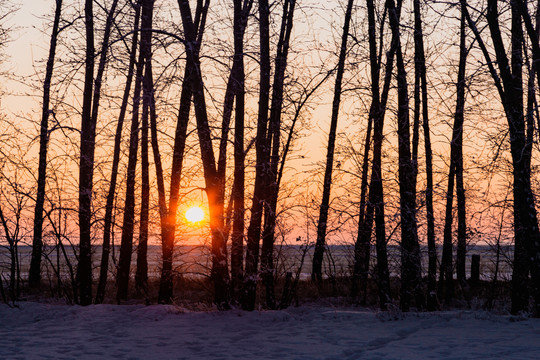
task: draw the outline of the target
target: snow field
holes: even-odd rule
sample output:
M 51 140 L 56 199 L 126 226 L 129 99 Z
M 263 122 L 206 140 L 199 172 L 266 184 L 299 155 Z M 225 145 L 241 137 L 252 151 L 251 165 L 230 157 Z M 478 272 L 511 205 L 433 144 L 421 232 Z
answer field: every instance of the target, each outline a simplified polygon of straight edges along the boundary
M 0 304 L 0 359 L 299 359 L 540 359 L 540 319 L 495 315 L 486 312 L 468 311 L 402 314 L 398 312 L 380 313 L 366 309 L 350 308 L 346 309 L 309 305 L 278 311 L 263 311 L 247 312 L 235 310 L 225 312 L 211 311 L 192 312 L 178 306 L 98 305 L 85 307 L 22 302 L 17 309 Z

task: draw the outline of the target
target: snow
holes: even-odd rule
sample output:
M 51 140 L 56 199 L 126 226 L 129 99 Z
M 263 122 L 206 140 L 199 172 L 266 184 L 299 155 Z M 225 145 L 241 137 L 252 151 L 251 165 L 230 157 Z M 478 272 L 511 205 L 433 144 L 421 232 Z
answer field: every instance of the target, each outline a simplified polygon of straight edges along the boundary
M 86 307 L 25 302 L 20 302 L 17 309 L 0 304 L 0 359 L 270 359 L 540 359 L 540 319 L 531 319 L 478 311 L 463 311 L 403 314 L 396 311 L 383 313 L 361 308 L 343 308 L 319 305 L 306 305 L 279 311 L 191 311 L 178 306 L 152 305 L 95 305 Z

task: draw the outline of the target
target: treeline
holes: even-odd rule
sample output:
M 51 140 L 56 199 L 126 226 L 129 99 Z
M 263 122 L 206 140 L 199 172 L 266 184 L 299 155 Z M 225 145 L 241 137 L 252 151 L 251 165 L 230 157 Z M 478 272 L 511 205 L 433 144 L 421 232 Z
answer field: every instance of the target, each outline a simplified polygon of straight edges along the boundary
M 136 253 L 135 292 L 148 295 L 148 242 L 157 237 L 162 247 L 158 303 L 174 301 L 175 253 L 184 233 L 180 212 L 194 192 L 202 191 L 208 208 L 208 229 L 214 302 L 221 310 L 236 306 L 252 311 L 257 305 L 257 293 L 264 293 L 264 306 L 273 309 L 291 302 L 276 295 L 276 243 L 293 234 L 314 247 L 312 281 L 321 288 L 325 280 L 323 265 L 330 234 L 341 232 L 354 242 L 354 259 L 350 273 L 350 295 L 356 302 L 365 302 L 369 281 L 376 282 L 381 310 L 398 301 L 401 309 L 437 309 L 468 289 L 465 266 L 472 231 L 488 221 L 480 215 L 491 212 L 470 201 L 486 195 L 495 176 L 510 176 L 503 205 L 491 203 L 502 210 L 496 245 L 499 257 L 504 221 L 513 214 L 507 229 L 513 229 L 512 313 L 528 311 L 540 316 L 540 235 L 536 210 L 534 171 L 537 165 L 534 156 L 540 122 L 536 95 L 540 81 L 540 4 L 518 0 L 488 3 L 401 1 L 337 1 L 320 10 L 318 2 L 250 0 L 157 2 L 153 0 L 85 2 L 55 0 L 48 28 L 48 54 L 38 73 L 41 113 L 30 117 L 38 131 L 21 142 L 29 128 L 3 114 L 0 219 L 10 256 L 9 295 L 14 300 L 21 294 L 17 245 L 27 235 L 31 235 L 32 253 L 27 286 L 34 292 L 43 287 L 42 271 L 49 246 L 56 248 L 59 287 L 61 251 L 69 267 L 72 300 L 82 305 L 100 303 L 114 295 L 119 304 L 131 298 L 132 258 Z M 332 101 L 329 111 L 315 116 L 327 135 L 325 161 L 316 167 L 316 196 L 309 192 L 313 176 L 290 170 L 302 163 L 301 138 L 309 132 L 309 118 L 323 101 Z M 399 299 L 393 297 L 386 244 L 395 236 L 401 250 Z M 466 151 L 465 140 L 492 149 L 486 166 Z M 480 141 L 476 137 L 482 122 L 497 124 L 499 131 Z M 482 178 L 474 185 L 467 185 L 467 166 Z M 120 237 L 118 260 L 110 264 L 115 236 Z M 76 265 L 69 262 L 65 247 L 76 249 Z M 92 257 L 100 257 L 99 276 L 94 277 Z M 427 244 L 428 264 L 422 264 L 421 244 Z M 326 26 L 334 34 L 323 39 L 318 32 Z M 115 281 L 115 294 L 106 294 L 111 278 Z M 314 240 L 302 227 L 316 228 Z M 315 13 L 327 14 L 333 21 L 313 17 Z M 512 210 L 505 213 L 507 200 L 512 199 Z M 37 158 L 37 165 L 28 164 L 27 158 Z M 442 257 L 436 255 L 442 239 Z M 451 81 L 436 83 L 444 75 Z M 352 127 L 340 132 L 344 122 Z M 75 233 L 79 243 L 69 243 Z M 289 274 L 286 289 L 293 285 Z

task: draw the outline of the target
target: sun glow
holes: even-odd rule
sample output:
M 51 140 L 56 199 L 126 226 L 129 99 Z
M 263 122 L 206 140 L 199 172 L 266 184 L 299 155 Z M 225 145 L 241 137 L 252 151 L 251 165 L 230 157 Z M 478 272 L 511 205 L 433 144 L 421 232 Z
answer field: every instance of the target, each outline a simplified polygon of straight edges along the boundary
M 190 222 L 195 223 L 202 221 L 204 218 L 204 211 L 199 207 L 195 206 L 188 209 L 185 214 L 186 219 Z

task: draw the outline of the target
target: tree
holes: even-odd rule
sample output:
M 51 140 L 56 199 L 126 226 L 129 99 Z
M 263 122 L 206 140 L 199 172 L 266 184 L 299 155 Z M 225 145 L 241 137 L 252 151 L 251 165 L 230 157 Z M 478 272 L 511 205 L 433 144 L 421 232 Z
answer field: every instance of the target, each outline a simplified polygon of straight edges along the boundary
M 398 135 L 400 206 L 401 228 L 401 294 L 400 303 L 402 311 L 409 311 L 411 296 L 415 297 L 416 307 L 423 308 L 423 297 L 421 271 L 421 261 L 417 230 L 416 213 L 416 196 L 414 180 L 414 166 L 411 158 L 409 124 L 409 112 L 407 82 L 404 62 L 401 47 L 399 32 L 399 17 L 393 0 L 387 0 L 391 30 L 397 41 L 396 60 L 398 89 Z
M 139 120 L 139 112 L 141 97 L 141 92 L 145 62 L 151 52 L 151 37 L 153 0 L 145 0 L 141 2 L 141 36 L 139 58 L 137 65 L 133 103 L 132 122 L 131 126 L 126 185 L 126 191 L 120 253 L 117 278 L 117 301 L 127 300 L 130 271 L 134 225 L 135 199 L 135 182 L 138 144 Z
M 328 142 L 325 172 L 323 183 L 323 191 L 317 230 L 317 237 L 313 259 L 312 280 L 316 281 L 320 284 L 322 281 L 322 263 L 324 252 L 328 215 L 334 155 L 337 126 L 342 89 L 342 80 L 345 67 L 345 60 L 347 52 L 347 40 L 349 36 L 349 32 L 350 22 L 352 14 L 353 0 L 349 0 L 347 4 L 340 49 L 332 107 L 331 121 Z
M 156 104 L 152 104 L 153 96 L 153 82 L 151 60 L 151 51 L 149 51 L 146 57 L 145 66 L 145 73 L 143 81 L 143 110 L 141 118 L 141 200 L 139 232 L 139 239 L 137 249 L 137 262 L 135 278 L 135 286 L 137 292 L 147 295 L 148 271 L 147 253 L 148 245 L 149 212 L 150 192 L 149 167 L 149 160 L 148 147 L 149 137 L 148 133 L 149 127 L 149 116 L 150 108 Z
M 93 0 L 86 0 L 84 9 L 86 38 L 85 39 L 86 50 L 85 61 L 85 71 L 81 128 L 80 160 L 79 177 L 79 217 L 80 239 L 79 245 L 80 249 L 79 258 L 79 263 L 77 269 L 77 282 L 80 293 L 80 305 L 90 305 L 92 302 L 92 272 L 91 249 L 91 222 L 92 212 L 91 208 L 92 198 L 94 160 L 95 146 L 96 124 L 97 119 L 92 116 L 92 95 L 95 57 L 94 50 Z
M 510 138 L 510 144 L 513 168 L 514 226 L 515 241 L 514 260 L 512 279 L 512 314 L 528 309 L 528 294 L 527 287 L 529 270 L 532 276 L 533 294 L 535 300 L 534 311 L 535 317 L 540 315 L 540 247 L 540 235 L 537 216 L 531 184 L 531 175 L 530 164 L 532 144 L 527 142 L 525 127 L 526 123 L 523 111 L 522 60 L 522 46 L 523 36 L 521 16 L 524 12 L 520 11 L 519 2 L 511 1 L 511 46 L 512 50 L 511 61 L 507 57 L 499 23 L 499 15 L 497 1 L 489 0 L 486 16 L 499 71 L 495 69 L 489 53 L 475 23 L 471 18 L 466 7 L 468 2 L 461 0 L 462 7 L 466 12 L 467 21 L 477 40 L 488 65 L 490 73 L 497 89 L 507 119 Z M 532 48 L 538 49 L 535 43 Z
M 463 184 L 463 162 L 462 147 L 464 115 L 465 95 L 465 71 L 467 54 L 465 32 L 465 13 L 463 10 L 461 14 L 460 37 L 459 54 L 458 77 L 456 85 L 456 108 L 451 143 L 450 166 L 448 180 L 447 199 L 445 219 L 443 250 L 441 265 L 440 269 L 439 292 L 447 303 L 454 295 L 452 256 L 452 238 L 453 202 L 454 180 L 456 183 L 456 188 L 458 207 L 458 250 L 457 264 L 458 280 L 463 286 L 465 279 L 465 247 L 466 243 L 465 210 L 465 198 Z
M 102 250 L 100 269 L 100 275 L 95 300 L 95 304 L 103 303 L 108 274 L 109 262 L 111 243 L 111 232 L 114 200 L 116 192 L 121 146 L 121 138 L 124 121 L 129 101 L 129 97 L 134 73 L 136 54 L 139 33 L 137 30 L 139 26 L 140 18 L 140 4 L 137 2 L 134 6 L 135 11 L 134 24 L 128 67 L 125 86 L 115 134 L 111 175 L 107 196 L 105 209 Z
M 242 304 L 243 310 L 253 310 L 255 306 L 257 279 L 257 271 L 259 260 L 259 245 L 266 186 L 265 181 L 265 175 L 268 170 L 269 152 L 267 148 L 267 130 L 270 90 L 270 75 L 271 69 L 270 62 L 269 5 L 267 0 L 260 0 L 258 5 L 259 9 L 259 35 L 260 47 L 259 94 L 257 127 L 255 144 L 256 154 L 255 178 L 254 191 L 252 201 L 250 222 L 247 232 L 246 257 L 245 260 L 245 274 L 243 286 Z
M 424 143 L 426 162 L 426 190 L 425 194 L 426 200 L 427 237 L 428 253 L 427 298 L 427 303 L 426 305 L 428 310 L 435 310 L 437 302 L 435 290 L 436 286 L 436 275 L 437 257 L 435 239 L 434 210 L 433 207 L 433 170 L 432 159 L 431 138 L 429 122 L 429 114 L 427 84 L 426 65 L 420 4 L 420 0 L 415 0 L 413 4 L 414 10 L 415 28 L 414 32 L 415 50 L 415 87 L 414 91 L 415 105 L 414 111 L 415 123 L 419 123 L 420 111 L 420 103 L 422 108 L 422 121 L 424 133 Z
M 46 175 L 47 169 L 47 156 L 49 133 L 49 128 L 48 121 L 51 110 L 49 109 L 50 97 L 50 91 L 59 33 L 62 8 L 62 0 L 56 0 L 54 20 L 50 41 L 49 52 L 43 85 L 43 92 L 42 109 L 40 127 L 40 138 L 39 159 L 36 201 L 34 211 L 34 230 L 32 246 L 32 254 L 28 279 L 30 287 L 39 288 L 41 281 L 41 265 L 43 241 L 42 239 L 43 225 L 43 214 L 45 198 Z
M 272 87 L 272 96 L 266 148 L 269 152 L 269 170 L 267 174 L 266 182 L 268 186 L 266 204 L 264 216 L 264 226 L 262 236 L 261 263 L 261 271 L 266 290 L 266 303 L 269 308 L 276 308 L 276 303 L 274 287 L 274 260 L 273 256 L 274 246 L 274 239 L 277 215 L 277 204 L 279 192 L 278 174 L 278 167 L 280 163 L 280 146 L 281 120 L 283 109 L 283 99 L 285 75 L 289 45 L 293 23 L 294 12 L 296 0 L 288 0 L 284 2 L 281 26 L 277 49 L 277 55 L 275 59 L 275 68 L 274 79 Z M 285 157 L 282 157 L 282 165 L 285 161 Z
M 235 93 L 234 95 L 236 103 L 235 109 L 234 154 L 234 181 L 231 199 L 233 203 L 233 226 L 231 238 L 231 295 L 234 301 L 240 301 L 240 292 L 243 276 L 243 251 L 244 233 L 245 225 L 244 221 L 245 201 L 244 189 L 245 183 L 245 169 L 244 160 L 245 156 L 244 145 L 245 90 L 244 51 L 244 35 L 247 27 L 248 17 L 253 4 L 253 0 L 234 0 L 234 49 L 233 68 L 230 83 L 235 86 Z M 224 110 L 224 117 L 226 113 Z
M 376 277 L 379 293 L 379 302 L 381 310 L 386 310 L 391 300 L 390 283 L 386 242 L 386 230 L 384 204 L 384 197 L 382 177 L 382 150 L 384 121 L 392 75 L 393 64 L 398 44 L 396 33 L 392 31 L 391 45 L 387 55 L 383 88 L 380 93 L 378 80 L 381 65 L 382 39 L 379 48 L 379 54 L 377 50 L 375 36 L 375 7 L 371 0 L 367 2 L 368 11 L 370 51 L 370 65 L 372 80 L 371 85 L 372 99 L 370 114 L 373 118 L 373 158 L 368 200 L 365 218 L 359 225 L 357 241 L 355 245 L 355 274 L 358 279 L 362 271 L 367 282 L 367 272 L 369 268 L 369 258 L 371 231 L 374 219 L 375 224 L 376 252 L 377 256 Z M 385 10 L 382 25 L 387 14 L 388 8 L 385 3 Z M 398 1 L 398 9 L 401 9 L 401 1 Z M 381 35 L 384 28 L 381 24 Z
M 259 100 L 257 124 L 257 131 L 255 140 L 256 154 L 255 177 L 255 185 L 252 201 L 250 222 L 247 233 L 247 241 L 245 274 L 242 290 L 242 307 L 246 310 L 253 310 L 255 305 L 257 283 L 258 277 L 257 269 L 259 261 L 259 247 L 262 227 L 262 242 L 260 271 L 266 290 L 266 305 L 270 308 L 276 308 L 276 302 L 274 288 L 274 261 L 273 256 L 279 186 L 286 156 L 290 145 L 291 132 L 281 157 L 281 128 L 285 74 L 296 0 L 288 0 L 283 3 L 283 10 L 275 60 L 274 81 L 271 85 L 270 30 L 269 24 L 270 10 L 267 0 L 259 3 L 260 60 L 259 83 Z M 270 104 L 270 92 L 272 88 L 272 95 Z
M 157 127 L 155 111 L 155 105 L 151 110 L 151 139 L 154 157 L 158 190 L 162 243 L 162 270 L 161 274 L 158 299 L 159 303 L 171 303 L 173 294 L 173 276 L 172 267 L 176 220 L 179 198 L 179 193 L 187 131 L 190 114 L 192 95 L 191 77 L 196 75 L 192 63 L 188 61 L 185 66 L 180 98 L 180 103 L 174 140 L 173 156 L 170 185 L 169 205 L 167 210 L 162 164 L 157 136 Z M 196 31 L 197 47 L 201 44 L 209 3 L 197 2 L 194 27 Z
M 200 65 L 199 50 L 200 43 L 196 35 L 202 31 L 202 27 L 197 29 L 192 17 L 189 1 L 185 0 L 178 0 L 185 37 L 185 45 L 187 62 L 193 71 L 192 75 L 189 79 L 192 90 L 202 162 L 210 213 L 210 225 L 212 237 L 212 265 L 211 276 L 214 286 L 214 301 L 220 309 L 229 308 L 229 281 L 226 242 L 224 227 L 224 196 L 223 179 L 216 164 L 207 112 L 203 82 Z

